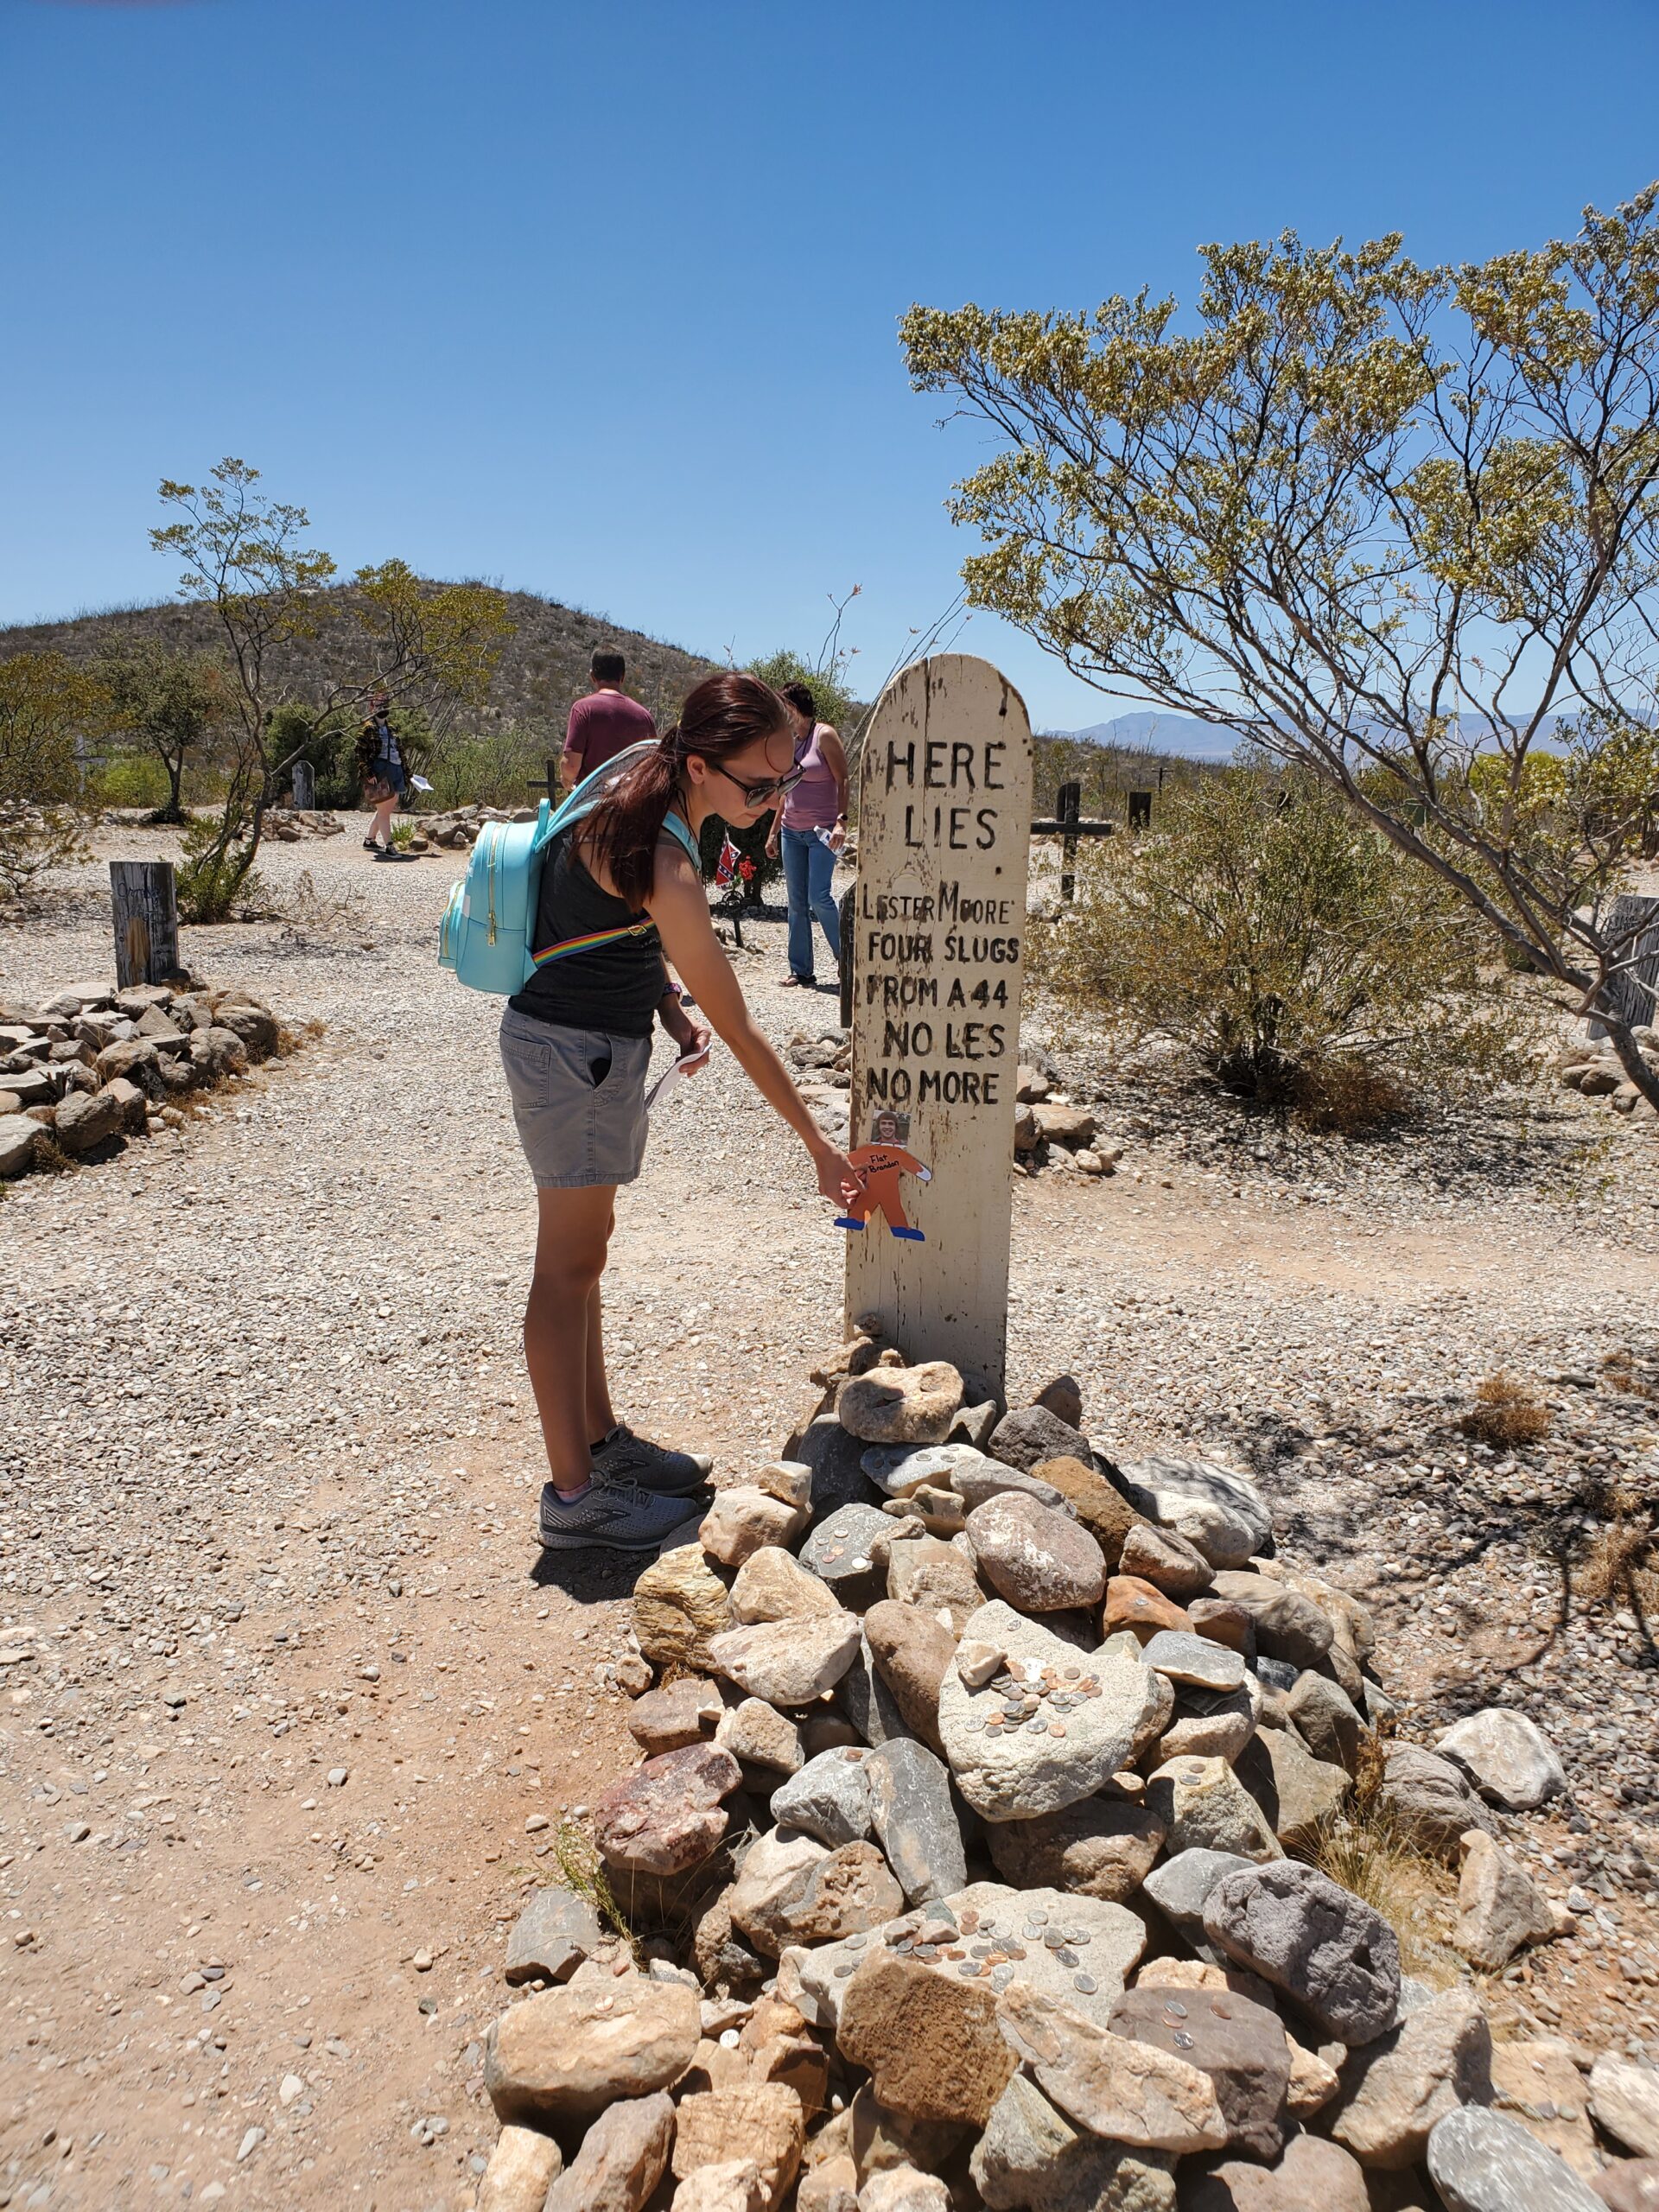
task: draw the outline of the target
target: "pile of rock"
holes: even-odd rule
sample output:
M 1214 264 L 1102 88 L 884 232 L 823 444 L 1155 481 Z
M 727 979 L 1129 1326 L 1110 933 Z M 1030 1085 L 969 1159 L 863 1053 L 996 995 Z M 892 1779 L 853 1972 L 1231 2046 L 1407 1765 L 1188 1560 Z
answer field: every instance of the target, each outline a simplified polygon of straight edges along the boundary
M 1607 2056 L 1583 2083 L 1573 2046 L 1494 2043 L 1473 1977 L 1437 1992 L 1402 1974 L 1397 1933 L 1376 1908 L 1309 1863 L 1363 1790 L 1427 1853 L 1462 1865 L 1456 1941 L 1474 1972 L 1491 1972 L 1571 1923 L 1497 1841 L 1493 1807 L 1534 1806 L 1564 1785 L 1553 1749 L 1524 1715 L 1495 1709 L 1458 1724 L 1434 1749 L 1385 1741 L 1370 1618 L 1351 1597 L 1277 1558 L 1268 1510 L 1245 1477 L 1206 1459 L 1111 1460 L 1084 1435 L 1077 1386 L 1063 1377 L 1023 1409 L 965 1404 L 961 1375 L 942 1362 L 914 1365 L 866 1332 L 824 1363 L 821 1407 L 753 1482 L 727 1488 L 638 1580 L 632 1732 L 645 1758 L 592 1808 L 592 1840 L 615 1895 L 652 1941 L 607 1952 L 588 1907 L 543 1891 L 515 1936 L 508 1977 L 531 1982 L 489 2035 L 485 2082 L 505 2127 L 479 2202 L 503 2212 L 635 2212 L 659 2189 L 677 2211 L 967 2212 L 1351 2212 L 1440 2202 L 1458 2212 L 1570 2212 L 1638 2203 L 1659 2171 L 1659 2075 Z
M 334 814 L 326 810 L 278 808 L 267 810 L 263 822 L 263 836 L 276 842 L 293 842 L 310 839 L 325 839 L 343 834 L 344 826 Z
M 1100 1141 L 1098 1119 L 1090 1109 L 1073 1104 L 1044 1069 L 1022 1064 L 1017 1072 L 1015 1134 L 1016 1165 L 1033 1177 L 1045 1169 L 1098 1176 L 1113 1174 L 1122 1156 L 1122 1147 Z
M 850 1035 L 838 1029 L 823 1032 L 815 1039 L 798 1033 L 787 1040 L 784 1052 L 797 1073 L 798 1089 L 815 1118 L 834 1143 L 850 1143 L 850 1095 L 852 1046 Z
M 1586 1041 L 1565 1047 L 1556 1059 L 1556 1070 L 1560 1084 L 1587 1097 L 1607 1099 L 1614 1110 L 1624 1115 L 1635 1112 L 1643 1094 L 1629 1079 L 1607 1041 Z M 1659 1028 L 1646 1025 L 1631 1033 L 1649 1067 L 1659 1070 Z
M 493 822 L 524 823 L 537 819 L 537 808 L 502 809 L 477 803 L 436 814 L 418 817 L 419 830 L 436 846 L 450 849 L 471 848 L 485 823 Z
M 0 1004 L 0 1177 L 15 1177 L 50 1160 L 52 1147 L 75 1159 L 120 1138 L 147 1135 L 154 1126 L 178 1127 L 183 1119 L 178 1098 L 238 1076 L 279 1049 L 279 1025 L 269 1007 L 242 988 L 140 986 L 119 990 L 91 985 L 60 993 L 35 1008 Z

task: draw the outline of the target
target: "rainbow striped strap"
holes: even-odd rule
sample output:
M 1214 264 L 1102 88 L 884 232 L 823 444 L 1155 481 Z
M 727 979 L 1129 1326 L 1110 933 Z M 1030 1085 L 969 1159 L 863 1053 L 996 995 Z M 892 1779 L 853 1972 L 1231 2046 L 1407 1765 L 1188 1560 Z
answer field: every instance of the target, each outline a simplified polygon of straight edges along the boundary
M 599 931 L 556 943 L 531 956 L 531 969 L 537 969 L 557 960 L 626 938 L 646 936 L 654 930 L 654 923 L 648 921 Z

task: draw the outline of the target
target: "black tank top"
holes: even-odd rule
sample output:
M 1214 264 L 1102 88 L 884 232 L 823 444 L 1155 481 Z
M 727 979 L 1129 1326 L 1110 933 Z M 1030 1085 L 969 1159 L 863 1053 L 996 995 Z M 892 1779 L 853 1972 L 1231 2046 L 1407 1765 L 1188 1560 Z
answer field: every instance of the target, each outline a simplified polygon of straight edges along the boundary
M 556 1025 L 639 1039 L 652 1035 L 656 1008 L 668 987 L 656 931 L 584 950 L 539 969 L 509 1002 L 514 1011 Z M 549 848 L 542 874 L 534 948 L 538 951 L 554 944 L 645 919 L 622 899 L 598 885 L 574 849 L 574 838 L 564 832 Z

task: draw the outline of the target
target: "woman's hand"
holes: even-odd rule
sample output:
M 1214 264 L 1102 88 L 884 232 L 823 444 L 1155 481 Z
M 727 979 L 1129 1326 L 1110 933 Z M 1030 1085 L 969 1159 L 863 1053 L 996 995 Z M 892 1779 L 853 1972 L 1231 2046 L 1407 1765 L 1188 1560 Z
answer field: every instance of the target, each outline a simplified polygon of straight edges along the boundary
M 861 1179 L 845 1154 L 826 1142 L 821 1148 L 815 1148 L 813 1157 L 820 1195 L 834 1203 L 841 1213 L 847 1213 L 863 1189 Z
M 838 822 L 827 834 L 826 841 L 829 848 L 833 853 L 839 855 L 844 848 L 846 835 L 845 826 Z
M 670 1000 L 664 1001 L 659 1011 L 659 1017 L 665 1031 L 676 1046 L 678 1056 L 682 1058 L 695 1051 L 703 1055 L 686 1073 L 699 1073 L 707 1064 L 707 1056 L 712 1039 L 712 1030 L 704 1024 L 692 1020 L 685 1012 L 676 992 Z

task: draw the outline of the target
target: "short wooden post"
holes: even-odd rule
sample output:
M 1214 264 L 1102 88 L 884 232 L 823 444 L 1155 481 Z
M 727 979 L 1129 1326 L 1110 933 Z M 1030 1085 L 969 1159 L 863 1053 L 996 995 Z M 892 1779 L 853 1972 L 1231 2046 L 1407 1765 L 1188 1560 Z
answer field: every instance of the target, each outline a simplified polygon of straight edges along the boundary
M 1128 794 L 1128 826 L 1131 830 L 1149 828 L 1152 817 L 1153 793 L 1149 791 L 1131 791 Z
M 1632 1027 L 1659 1025 L 1659 1007 L 1654 994 L 1659 988 L 1659 899 L 1635 894 L 1622 894 L 1614 899 L 1609 914 L 1608 934 L 1617 939 L 1630 932 L 1630 938 L 1624 957 L 1631 963 L 1613 979 L 1612 1003 L 1623 1019 Z M 1588 1030 L 1592 1040 L 1607 1035 L 1605 1025 L 1592 1019 Z
M 292 797 L 294 808 L 300 810 L 312 810 L 315 807 L 315 767 L 308 760 L 300 760 L 294 763 L 292 775 Z
M 838 977 L 839 984 L 839 1020 L 842 1028 L 850 1028 L 853 1019 L 855 983 L 854 979 L 854 957 L 855 934 L 855 887 L 849 887 L 840 900 L 838 908 L 839 941 Z
M 1080 782 L 1071 781 L 1059 785 L 1057 795 L 1056 816 L 1064 823 L 1075 823 L 1080 818 Z M 1077 839 L 1073 835 L 1063 838 L 1060 895 L 1063 901 L 1071 902 L 1075 897 L 1075 878 L 1074 874 Z
M 875 1313 L 887 1336 L 916 1360 L 948 1359 L 963 1371 L 974 1402 L 1004 1395 L 1015 1096 L 1024 957 L 1033 756 L 1028 720 L 1020 696 L 993 665 L 971 656 L 944 653 L 911 665 L 889 685 L 877 706 L 863 749 L 855 923 L 856 937 L 849 1143 L 896 1145 L 931 1172 L 929 1182 L 908 1170 L 899 1185 L 906 1222 L 892 1224 L 879 1211 L 849 1235 L 846 1318 Z
M 550 800 L 556 807 L 558 804 L 561 787 L 559 779 L 559 759 L 556 756 L 546 756 L 547 787 Z
M 113 861 L 110 863 L 117 979 L 118 988 L 161 982 L 180 971 L 175 869 L 171 861 Z

